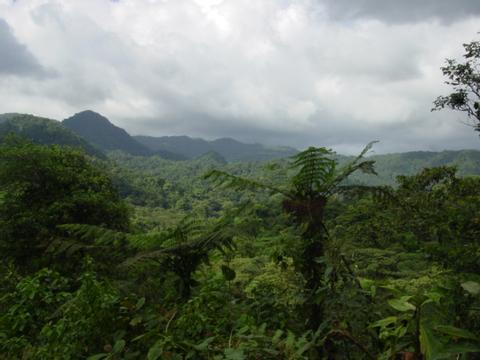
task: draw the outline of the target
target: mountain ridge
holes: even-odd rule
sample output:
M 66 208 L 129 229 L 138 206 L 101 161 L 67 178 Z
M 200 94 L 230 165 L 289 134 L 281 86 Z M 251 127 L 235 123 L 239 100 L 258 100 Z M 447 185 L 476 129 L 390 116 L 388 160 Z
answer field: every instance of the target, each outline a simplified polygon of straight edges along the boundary
M 62 146 L 70 146 L 82 149 L 89 155 L 104 159 L 106 158 L 105 154 L 93 145 L 84 139 L 62 125 L 59 121 L 27 114 L 11 113 L 0 114 L 0 140 L 12 133 L 23 138 L 25 138 L 35 143 L 40 144 L 50 145 L 54 144 Z
M 157 137 L 138 135 L 133 137 L 138 141 L 153 150 L 157 150 L 162 149 L 183 155 L 191 159 L 195 158 L 209 152 L 214 152 L 219 154 L 229 162 L 246 161 L 253 161 L 272 160 L 278 158 L 283 158 L 291 156 L 299 151 L 289 147 L 269 147 L 259 144 L 247 144 L 229 137 L 215 139 L 210 141 L 200 138 L 195 138 L 184 135 L 176 136 L 165 136 Z
M 102 151 L 120 150 L 135 156 L 150 156 L 157 155 L 167 160 L 191 160 L 210 154 L 210 158 L 216 158 L 219 162 L 256 161 L 265 161 L 289 157 L 298 151 L 289 147 L 278 147 L 270 148 L 260 144 L 246 144 L 229 137 L 221 138 L 209 141 L 201 138 L 195 138 L 187 136 L 170 136 L 154 137 L 141 135 L 133 136 L 129 135 L 127 131 L 111 123 L 109 119 L 90 110 L 75 114 L 61 122 L 28 114 L 12 113 L 0 114 L 0 135 L 13 132 L 37 142 L 46 143 L 57 143 L 61 145 L 70 145 L 83 148 L 87 153 L 104 156 Z M 388 174 L 382 174 L 388 177 L 392 183 L 397 175 L 411 173 L 420 170 L 424 167 L 430 167 L 456 163 L 461 163 L 460 174 L 477 174 L 480 167 L 480 151 L 473 149 L 459 150 L 427 151 L 412 151 L 399 153 L 379 154 L 367 155 L 369 159 L 377 161 L 377 169 L 388 169 Z M 349 160 L 353 156 L 337 155 L 341 162 Z M 96 127 L 107 131 L 107 138 L 103 137 L 103 132 Z M 362 174 L 357 177 L 362 180 Z
M 136 141 L 123 129 L 113 124 L 105 117 L 100 114 L 90 110 L 85 110 L 63 120 L 62 125 L 81 136 L 94 145 L 105 151 L 117 150 L 121 150 L 134 155 L 148 156 L 151 152 L 149 149 Z

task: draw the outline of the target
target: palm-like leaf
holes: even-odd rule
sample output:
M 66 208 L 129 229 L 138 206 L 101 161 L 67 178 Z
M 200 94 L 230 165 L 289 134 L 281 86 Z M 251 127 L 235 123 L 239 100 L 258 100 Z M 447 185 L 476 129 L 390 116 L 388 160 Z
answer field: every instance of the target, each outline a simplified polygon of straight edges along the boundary
M 254 180 L 236 176 L 226 172 L 218 170 L 212 170 L 203 175 L 203 179 L 211 180 L 213 184 L 227 188 L 230 188 L 240 190 L 265 190 L 269 191 L 273 193 L 283 194 L 285 196 L 290 196 L 290 194 L 286 191 L 274 186 L 274 185 L 262 183 Z

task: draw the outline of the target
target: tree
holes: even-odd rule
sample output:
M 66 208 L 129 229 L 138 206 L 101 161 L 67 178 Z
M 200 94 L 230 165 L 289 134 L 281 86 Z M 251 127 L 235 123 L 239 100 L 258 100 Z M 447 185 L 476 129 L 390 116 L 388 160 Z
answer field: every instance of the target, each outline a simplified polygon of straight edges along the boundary
M 283 196 L 282 206 L 284 211 L 292 217 L 296 226 L 301 230 L 300 256 L 295 259 L 296 265 L 305 279 L 305 289 L 309 300 L 307 301 L 308 327 L 316 331 L 323 319 L 322 292 L 325 264 L 325 241 L 328 236 L 324 221 L 324 213 L 327 202 L 333 195 L 353 190 L 366 189 L 361 187 L 344 185 L 344 180 L 353 173 L 359 170 L 366 173 L 375 174 L 373 166 L 375 161 L 362 160 L 364 156 L 371 148 L 374 142 L 372 142 L 351 162 L 341 168 L 337 168 L 337 163 L 332 157 L 333 153 L 330 149 L 311 147 L 293 156 L 292 168 L 298 171 L 290 180 L 286 188 L 280 188 L 248 179 L 238 177 L 222 171 L 212 170 L 204 176 L 227 186 L 242 189 L 248 188 L 259 189 L 264 189 Z
M 10 137 L 0 147 L 0 250 L 5 259 L 11 259 L 24 270 L 31 270 L 46 262 L 45 252 L 51 243 L 63 236 L 59 225 L 77 223 L 103 226 L 111 229 L 126 230 L 129 225 L 129 215 L 126 205 L 119 197 L 109 178 L 80 151 L 72 148 L 62 148 L 58 146 L 35 145 L 15 137 Z
M 463 56 L 465 60 L 464 62 L 458 62 L 453 59 L 446 59 L 446 65 L 441 68 L 443 75 L 447 77 L 445 83 L 453 87 L 453 92 L 446 96 L 440 96 L 434 101 L 434 105 L 432 111 L 448 108 L 460 111 L 465 112 L 469 118 L 477 122 L 475 126 L 475 131 L 480 131 L 480 41 L 474 41 L 463 45 L 465 52 Z

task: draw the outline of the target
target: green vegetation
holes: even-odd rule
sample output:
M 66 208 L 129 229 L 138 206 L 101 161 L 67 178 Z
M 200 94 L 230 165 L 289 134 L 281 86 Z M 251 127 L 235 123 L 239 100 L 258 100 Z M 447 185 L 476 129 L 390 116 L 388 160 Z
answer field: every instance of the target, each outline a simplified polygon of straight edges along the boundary
M 184 159 L 193 159 L 211 152 L 215 152 L 230 162 L 271 160 L 273 159 L 284 158 L 294 154 L 298 151 L 289 147 L 266 147 L 260 144 L 245 144 L 230 138 L 222 138 L 211 141 L 207 141 L 203 139 L 193 138 L 186 136 L 166 136 L 162 137 L 134 136 L 135 139 L 155 152 L 162 151 L 183 155 Z
M 74 148 L 35 144 L 11 136 L 0 146 L 0 244 L 3 256 L 0 271 L 0 352 L 5 359 L 408 359 L 477 359 L 480 353 L 480 217 L 480 177 L 459 175 L 453 166 L 430 167 L 398 178 L 394 187 L 364 185 L 376 181 L 374 157 L 365 157 L 369 147 L 356 158 L 339 158 L 326 148 L 309 148 L 288 160 L 228 164 L 214 152 L 190 161 L 169 161 L 158 156 L 142 157 L 112 151 L 108 160 L 91 158 Z M 476 153 L 437 154 L 437 159 L 473 159 Z M 425 162 L 436 158 L 422 154 L 405 155 Z M 369 172 L 359 183 L 357 171 Z
M 121 150 L 134 155 L 147 155 L 150 153 L 149 149 L 137 142 L 124 130 L 110 123 L 108 119 L 93 111 L 88 110 L 76 114 L 69 118 L 63 120 L 62 125 L 88 141 L 104 151 L 115 150 Z
M 479 152 L 471 151 L 433 153 L 417 152 L 368 157 L 372 142 L 356 157 L 338 156 L 329 149 L 311 147 L 284 160 L 228 163 L 241 158 L 257 159 L 262 149 L 252 152 L 228 139 L 205 143 L 195 140 L 184 161 L 161 148 L 161 139 L 142 139 L 160 148 L 149 150 L 96 113 L 85 111 L 63 123 L 74 128 L 84 121 L 83 135 L 108 152 L 108 158 L 54 121 L 16 114 L 0 116 L 0 250 L 0 354 L 2 359 L 86 359 L 90 360 L 157 359 L 269 360 L 332 359 L 429 360 L 480 359 L 480 179 Z M 436 108 L 451 107 L 478 118 L 476 94 L 478 43 L 466 44 L 466 65 L 449 61 L 444 73 L 451 79 L 457 93 L 436 100 Z M 219 144 L 239 150 L 236 156 L 211 147 Z
M 127 209 L 118 196 L 109 178 L 90 163 L 83 153 L 77 150 L 53 146 L 49 147 L 36 145 L 21 140 L 15 137 L 9 137 L 4 144 L 0 145 L 0 178 L 2 197 L 0 204 L 0 247 L 3 255 L 15 261 L 22 273 L 27 273 L 49 264 L 51 260 L 46 254 L 51 248 L 57 246 L 64 248 L 64 236 L 58 227 L 63 224 L 77 223 L 103 226 L 108 228 L 128 230 L 129 221 Z
M 15 134 L 20 137 L 26 138 L 35 143 L 42 144 L 55 144 L 63 146 L 69 146 L 81 149 L 90 155 L 102 158 L 106 156 L 98 149 L 85 140 L 63 126 L 58 121 L 25 114 L 0 114 L 0 140 L 11 134 Z
M 453 88 L 453 92 L 446 96 L 439 96 L 434 102 L 434 106 L 432 110 L 440 110 L 446 108 L 457 111 L 464 112 L 467 116 L 475 121 L 475 130 L 480 132 L 480 72 L 479 68 L 480 62 L 480 41 L 473 41 L 463 45 L 465 52 L 463 56 L 465 62 L 459 62 L 454 59 L 447 59 L 445 65 L 441 69 L 444 76 L 448 79 L 444 82 Z

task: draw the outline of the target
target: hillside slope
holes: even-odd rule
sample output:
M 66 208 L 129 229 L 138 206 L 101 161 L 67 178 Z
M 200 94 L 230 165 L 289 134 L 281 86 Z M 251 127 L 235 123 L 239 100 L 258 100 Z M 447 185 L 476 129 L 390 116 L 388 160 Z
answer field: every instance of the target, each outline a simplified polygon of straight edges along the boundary
M 215 152 L 222 156 L 229 162 L 270 160 L 280 158 L 284 158 L 294 154 L 298 151 L 289 147 L 278 147 L 272 148 L 266 147 L 260 144 L 246 144 L 231 138 L 223 138 L 211 141 L 198 138 L 193 138 L 186 136 L 167 136 L 161 137 L 135 136 L 134 138 L 144 145 L 148 147 L 153 151 L 164 150 L 184 155 L 186 157 L 192 159 L 209 152 Z
M 356 182 L 359 182 L 371 185 L 396 185 L 396 176 L 403 175 L 412 175 L 427 167 L 448 166 L 456 166 L 458 169 L 458 174 L 462 176 L 471 175 L 480 175 L 480 151 L 476 150 L 468 150 L 450 151 L 439 152 L 421 151 L 387 154 L 370 156 L 369 159 L 376 161 L 375 166 L 378 176 L 359 174 L 354 174 L 351 179 Z M 339 156 L 342 163 L 353 158 L 351 157 Z
M 128 134 L 125 130 L 114 125 L 105 117 L 93 111 L 87 110 L 76 114 L 62 121 L 64 126 L 77 134 L 104 151 L 119 150 L 124 151 L 133 155 L 149 155 L 151 152 L 147 147 L 139 143 Z
M 70 146 L 83 149 L 87 154 L 101 158 L 105 158 L 105 156 L 101 151 L 73 132 L 66 128 L 58 121 L 26 114 L 9 113 L 0 115 L 0 138 L 4 138 L 8 134 L 13 133 L 19 136 L 30 140 L 35 143 L 42 144 L 56 144 L 64 146 Z

